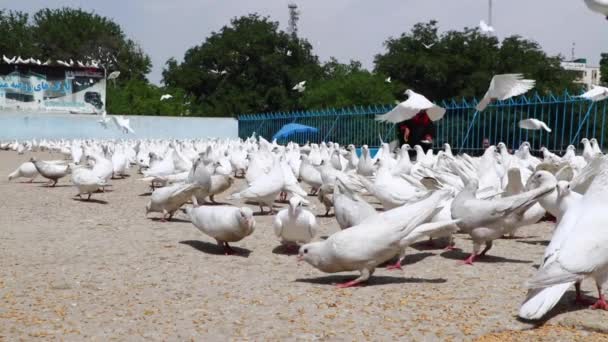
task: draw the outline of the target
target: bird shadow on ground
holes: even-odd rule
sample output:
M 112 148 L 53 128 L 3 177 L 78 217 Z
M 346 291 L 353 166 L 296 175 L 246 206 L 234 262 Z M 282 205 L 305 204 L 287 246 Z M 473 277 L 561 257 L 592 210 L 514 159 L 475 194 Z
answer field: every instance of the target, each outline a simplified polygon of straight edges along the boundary
M 44 183 L 44 184 L 39 186 L 39 187 L 48 188 L 57 188 L 72 187 L 72 185 L 68 184 L 58 184 L 54 186 L 46 185 L 49 183 Z
M 532 263 L 532 261 L 526 260 L 511 259 L 498 256 L 490 255 L 483 256 L 478 256 L 475 260 L 475 262 L 484 263 L 497 263 L 501 262 L 516 263 Z M 448 259 L 461 260 L 465 260 L 471 254 L 458 250 L 453 250 L 451 251 L 447 251 L 440 254 L 443 258 L 444 257 Z
M 448 281 L 444 278 L 428 279 L 410 277 L 408 278 L 396 276 L 373 276 L 362 286 L 374 286 L 394 284 L 417 283 L 444 283 Z M 354 275 L 346 276 L 332 275 L 334 276 L 326 276 L 314 278 L 300 279 L 296 279 L 295 282 L 323 285 L 334 285 L 347 282 L 355 279 Z
M 148 192 L 140 194 L 137 196 L 144 197 L 151 196 L 152 192 Z
M 274 212 L 264 211 L 263 213 L 259 211 L 253 213 L 253 216 L 271 216 L 276 214 L 276 212 L 272 213 Z
M 428 257 L 435 255 L 434 253 L 426 252 L 422 253 L 410 254 L 408 254 L 402 263 L 402 266 L 413 264 L 423 260 Z M 379 265 L 378 268 L 385 268 L 389 266 L 394 265 L 398 259 L 399 258 L 395 257 Z
M 224 249 L 216 244 L 198 240 L 187 240 L 185 241 L 181 241 L 178 243 L 190 246 L 195 249 L 199 251 L 207 254 L 216 255 L 225 255 Z M 242 258 L 248 258 L 252 251 L 251 250 L 239 247 L 231 246 L 231 248 L 237 253 L 232 256 L 244 257 Z
M 436 255 L 434 254 L 436 253 L 426 252 L 422 252 L 424 253 L 419 253 L 407 255 L 405 259 L 404 260 L 404 265 L 407 265 L 416 263 L 421 261 L 428 257 Z
M 273 254 L 283 255 L 294 256 L 292 255 L 297 255 L 299 250 L 299 247 L 294 247 L 290 249 L 289 247 L 282 245 L 277 245 L 272 251 Z
M 595 298 L 587 295 L 586 291 L 582 291 L 582 299 L 590 302 L 588 305 L 580 303 L 575 302 L 576 292 L 572 290 L 568 290 L 562 297 L 556 306 L 553 308 L 544 316 L 539 320 L 529 320 L 516 316 L 515 318 L 519 321 L 525 323 L 532 324 L 534 329 L 540 327 L 553 318 L 559 315 L 566 314 L 566 313 L 589 309 L 589 305 L 596 301 Z
M 533 240 L 529 241 L 521 240 L 517 240 L 517 242 L 533 245 L 537 245 L 548 246 L 548 244 L 551 242 L 548 240 Z
M 191 221 L 174 217 L 169 220 L 167 218 L 166 223 L 172 223 L 170 222 L 179 223 L 191 223 Z M 154 218 L 150 218 L 150 220 L 158 222 L 162 222 L 162 218 L 156 217 L 152 217 Z
M 218 206 L 227 205 L 231 205 L 230 203 L 224 202 L 203 202 L 205 203 L 200 203 L 200 206 Z
M 429 250 L 439 250 L 443 249 L 448 246 L 448 242 L 447 239 L 434 239 L 432 242 L 427 240 L 428 241 L 422 241 L 412 244 L 410 247 L 420 251 Z
M 23 184 L 45 184 L 49 182 L 41 181 L 35 181 L 31 182 L 27 181 L 20 181 L 16 183 Z
M 332 213 L 328 215 L 323 214 L 319 214 L 315 215 L 315 217 L 320 218 L 330 218 L 335 217 L 335 213 Z
M 86 203 L 90 203 L 103 204 L 105 205 L 109 203 L 106 201 L 92 198 L 87 200 L 86 198 L 82 198 L 74 197 L 76 198 L 71 198 L 75 201 Z

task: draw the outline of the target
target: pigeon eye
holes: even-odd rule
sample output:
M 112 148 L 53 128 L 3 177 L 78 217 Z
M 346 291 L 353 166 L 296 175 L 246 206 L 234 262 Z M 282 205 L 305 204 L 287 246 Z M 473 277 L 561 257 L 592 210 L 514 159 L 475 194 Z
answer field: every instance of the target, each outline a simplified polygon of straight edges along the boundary
M 304 249 L 304 253 L 307 254 L 308 253 L 308 249 Z
M 541 175 L 540 174 L 535 177 L 537 178 L 541 178 Z

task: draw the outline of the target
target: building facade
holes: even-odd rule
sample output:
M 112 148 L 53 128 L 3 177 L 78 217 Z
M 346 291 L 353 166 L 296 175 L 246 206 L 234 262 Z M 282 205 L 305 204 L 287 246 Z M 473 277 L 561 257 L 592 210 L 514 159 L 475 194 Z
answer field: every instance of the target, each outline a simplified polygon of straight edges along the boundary
M 566 70 L 576 71 L 579 78 L 574 82 L 585 85 L 587 90 L 591 88 L 591 85 L 596 85 L 600 84 L 601 77 L 600 68 L 599 66 L 592 66 L 588 65 L 586 59 L 578 59 L 571 61 L 567 61 L 561 62 L 561 67 Z

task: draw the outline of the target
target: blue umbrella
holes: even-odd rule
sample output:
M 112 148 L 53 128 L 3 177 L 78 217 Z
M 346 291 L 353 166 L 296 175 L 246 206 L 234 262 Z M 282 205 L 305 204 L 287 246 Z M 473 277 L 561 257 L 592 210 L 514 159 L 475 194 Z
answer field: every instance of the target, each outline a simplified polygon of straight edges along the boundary
M 277 139 L 284 138 L 296 133 L 305 133 L 309 132 L 313 133 L 317 133 L 318 129 L 314 127 L 298 124 L 294 123 L 290 123 L 283 126 L 278 132 L 274 134 L 273 139 Z

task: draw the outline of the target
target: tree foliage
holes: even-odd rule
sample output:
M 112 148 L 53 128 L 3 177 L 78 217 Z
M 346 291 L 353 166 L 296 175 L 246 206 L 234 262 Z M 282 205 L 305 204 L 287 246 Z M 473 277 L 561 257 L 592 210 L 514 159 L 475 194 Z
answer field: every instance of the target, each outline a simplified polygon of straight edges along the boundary
M 601 54 L 600 67 L 601 79 L 601 83 L 607 86 L 608 86 L 608 53 L 603 53 Z
M 296 105 L 297 97 L 292 89 L 295 84 L 303 80 L 313 80 L 321 76 L 321 71 L 317 57 L 312 54 L 312 47 L 306 40 L 296 39 L 278 29 L 278 23 L 256 14 L 233 19 L 229 26 L 225 26 L 218 32 L 213 32 L 203 43 L 188 50 L 185 54 L 183 63 L 179 63 L 173 59 L 169 60 L 163 73 L 163 79 L 166 85 L 185 89 L 189 93 L 195 96 L 200 109 L 207 115 L 226 115 L 239 113 L 293 109 Z
M 301 97 L 300 104 L 302 108 L 311 108 L 346 107 L 360 105 L 384 104 L 394 102 L 392 84 L 385 82 L 385 78 L 381 75 L 374 74 L 362 68 L 361 63 L 356 61 L 352 61 L 348 64 L 342 64 L 333 58 L 323 65 L 323 77 L 320 79 L 311 83 Z
M 501 42 L 495 37 L 482 34 L 478 29 L 466 28 L 462 31 L 449 31 L 442 34 L 438 32 L 437 21 L 416 24 L 409 33 L 404 33 L 398 38 L 390 38 L 385 42 L 386 52 L 375 56 L 375 71 L 390 76 L 401 86 L 396 89 L 400 93 L 406 88 L 411 88 L 435 100 L 462 97 L 482 96 L 487 88 L 492 75 L 506 73 L 522 73 L 527 77 L 537 80 L 537 89 L 542 92 L 559 91 L 573 86 L 572 82 L 575 76 L 559 67 L 560 58 L 547 56 L 536 43 L 517 36 L 508 37 Z M 432 45 L 429 49 L 423 44 Z
M 180 116 L 190 116 L 192 113 L 192 98 L 188 97 L 182 89 L 171 89 L 159 87 L 139 79 L 132 79 L 125 82 L 119 86 L 109 83 L 107 89 L 107 96 L 112 100 L 108 102 L 107 111 L 111 113 L 120 114 L 161 115 Z M 163 94 L 171 94 L 173 98 L 160 101 L 160 99 Z

